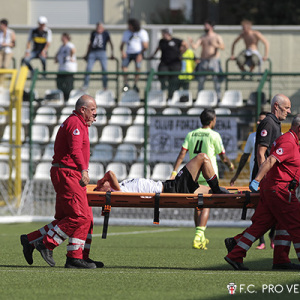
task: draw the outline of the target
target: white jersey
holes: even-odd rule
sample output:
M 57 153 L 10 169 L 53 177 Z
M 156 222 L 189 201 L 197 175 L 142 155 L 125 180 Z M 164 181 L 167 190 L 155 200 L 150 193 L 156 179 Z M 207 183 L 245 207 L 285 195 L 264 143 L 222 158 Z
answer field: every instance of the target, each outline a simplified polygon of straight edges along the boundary
M 126 43 L 127 45 L 126 53 L 129 54 L 134 54 L 141 53 L 143 49 L 143 45 L 142 44 L 143 42 L 147 42 L 149 41 L 149 37 L 147 31 L 143 29 L 139 29 L 141 30 L 137 32 L 132 32 L 129 30 L 127 30 L 123 33 L 122 42 Z
M 252 171 L 254 166 L 255 150 L 256 132 L 254 132 L 249 135 L 244 149 L 244 153 L 251 154 L 250 161 L 250 179 L 249 181 L 251 182 L 252 175 Z
M 70 42 L 69 41 L 66 45 L 62 45 L 59 49 L 57 54 L 57 58 L 59 65 L 59 71 L 76 72 L 77 70 L 77 66 L 76 57 L 74 54 L 71 61 L 71 50 L 75 48 L 74 44 Z
M 150 179 L 138 178 L 134 178 L 136 179 L 129 179 L 125 180 L 120 183 L 120 188 L 122 192 L 143 193 L 161 193 L 162 191 L 163 186 L 161 181 L 154 181 Z
M 0 31 L 0 50 L 4 50 L 5 53 L 12 53 L 12 48 L 8 46 L 2 47 L 2 45 L 3 43 L 8 44 L 12 42 L 12 35 L 13 31 L 11 29 L 7 28 L 6 33 L 5 35 L 3 31 Z

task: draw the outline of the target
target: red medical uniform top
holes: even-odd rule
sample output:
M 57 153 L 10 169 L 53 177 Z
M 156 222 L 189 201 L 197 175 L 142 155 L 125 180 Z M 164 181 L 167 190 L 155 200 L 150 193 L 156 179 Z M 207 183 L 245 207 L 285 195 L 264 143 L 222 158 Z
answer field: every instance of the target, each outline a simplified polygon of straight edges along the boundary
M 65 165 L 69 167 L 76 168 L 78 171 L 87 170 L 88 168 L 90 156 L 90 147 L 88 127 L 82 116 L 78 115 L 76 111 L 73 112 L 61 125 L 58 131 L 55 142 L 54 147 L 54 154 L 52 164 L 59 163 Z

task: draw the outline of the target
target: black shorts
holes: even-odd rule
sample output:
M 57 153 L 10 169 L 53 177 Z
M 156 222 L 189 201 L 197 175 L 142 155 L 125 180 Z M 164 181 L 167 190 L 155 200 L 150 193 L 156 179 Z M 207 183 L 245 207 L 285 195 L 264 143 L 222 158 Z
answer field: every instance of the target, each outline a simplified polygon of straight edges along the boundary
M 175 178 L 175 180 L 168 180 L 164 182 L 163 183 L 163 193 L 194 193 L 195 190 L 199 187 L 198 183 L 194 181 L 190 173 L 186 167 L 185 165 L 179 172 Z

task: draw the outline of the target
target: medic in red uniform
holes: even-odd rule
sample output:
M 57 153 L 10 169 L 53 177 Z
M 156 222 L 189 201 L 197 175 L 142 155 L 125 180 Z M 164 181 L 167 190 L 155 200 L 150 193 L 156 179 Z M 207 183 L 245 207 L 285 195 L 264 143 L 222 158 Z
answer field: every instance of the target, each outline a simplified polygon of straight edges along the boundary
M 277 229 L 283 237 L 288 234 L 291 236 L 298 259 L 300 260 L 300 203 L 296 197 L 295 190 L 299 183 L 300 171 L 300 156 L 299 149 L 300 129 L 300 114 L 293 119 L 291 129 L 275 141 L 268 158 L 261 166 L 257 175 L 250 185 L 250 189 L 257 190 L 260 182 L 260 191 L 261 199 L 252 218 L 252 225 L 245 230 L 233 250 L 229 252 L 225 259 L 230 264 L 237 270 L 244 270 L 248 269 L 243 264 L 243 259 L 254 241 L 277 223 Z M 300 269 L 300 265 L 290 263 L 285 267 L 288 269 Z
M 54 148 L 54 153 L 51 171 L 50 171 L 52 183 L 56 192 L 56 207 L 55 220 L 51 223 L 40 229 L 27 235 L 21 235 L 21 241 L 25 258 L 30 265 L 32 262 L 32 252 L 34 247 L 39 251 L 46 262 L 51 266 L 55 265 L 52 255 L 53 249 L 61 244 L 64 240 L 69 239 L 69 243 L 67 246 L 67 260 L 65 266 L 67 268 L 94 268 L 103 266 L 102 262 L 95 262 L 89 259 L 89 253 L 92 235 L 93 223 L 93 217 L 91 208 L 88 204 L 86 192 L 86 186 L 89 182 L 88 169 L 90 154 L 90 148 L 88 128 L 96 118 L 96 104 L 94 99 L 87 95 L 83 95 L 76 103 L 76 108 L 70 116 L 61 125 L 56 137 Z

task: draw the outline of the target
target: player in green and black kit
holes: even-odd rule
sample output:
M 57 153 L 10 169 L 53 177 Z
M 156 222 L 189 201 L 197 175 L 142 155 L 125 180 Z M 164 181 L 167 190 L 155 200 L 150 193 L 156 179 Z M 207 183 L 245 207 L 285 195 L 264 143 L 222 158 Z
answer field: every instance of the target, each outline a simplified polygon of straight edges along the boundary
M 177 158 L 172 174 L 171 179 L 175 178 L 178 169 L 188 150 L 189 152 L 190 160 L 199 153 L 206 153 L 211 161 L 216 175 L 219 176 L 216 156 L 219 155 L 222 162 L 226 164 L 229 167 L 230 171 L 234 171 L 234 166 L 226 155 L 221 136 L 219 133 L 213 130 L 216 123 L 216 115 L 214 109 L 205 109 L 200 116 L 202 127 L 188 133 L 185 139 L 180 152 Z M 200 211 L 196 209 L 194 218 L 196 230 L 195 237 L 193 243 L 193 248 L 198 249 L 207 249 L 206 246 L 209 242 L 205 237 L 204 233 L 208 219 L 210 208 L 206 208 Z M 197 182 L 202 185 L 207 185 L 206 181 L 201 173 Z

